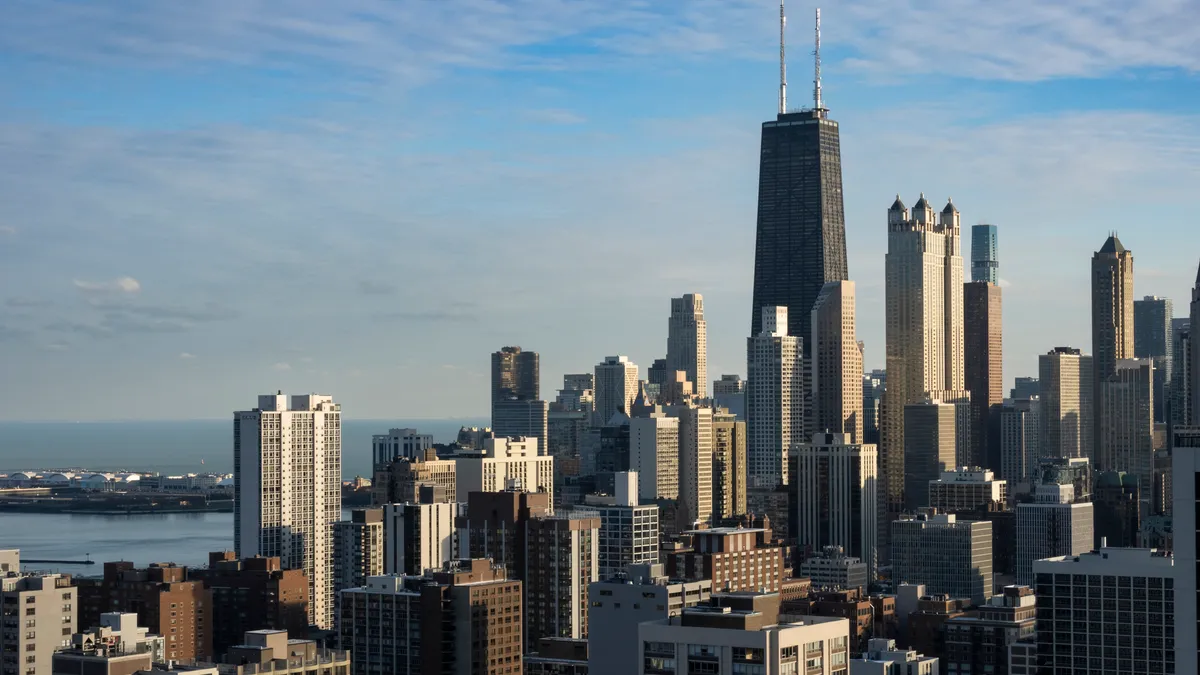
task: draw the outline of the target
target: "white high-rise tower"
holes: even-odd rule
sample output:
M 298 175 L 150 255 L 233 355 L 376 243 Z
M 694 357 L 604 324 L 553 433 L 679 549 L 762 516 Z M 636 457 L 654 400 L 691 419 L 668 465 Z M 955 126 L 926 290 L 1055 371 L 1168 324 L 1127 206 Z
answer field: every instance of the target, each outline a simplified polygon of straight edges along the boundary
M 703 296 L 699 294 L 686 294 L 679 298 L 671 298 L 671 314 L 669 320 L 666 360 L 668 380 L 675 371 L 685 372 L 689 381 L 693 383 L 693 392 L 701 398 L 706 398 L 708 393 L 707 358 L 707 333 L 703 310 Z
M 801 337 L 788 335 L 788 311 L 784 306 L 762 308 L 762 332 L 747 339 L 747 355 L 748 375 L 746 391 L 747 437 L 747 478 L 749 486 L 770 488 L 787 483 L 786 461 L 788 451 L 794 442 L 802 442 L 805 418 L 803 349 Z
M 949 401 L 965 400 L 963 297 L 963 259 L 961 253 L 960 214 L 950 201 L 935 220 L 935 211 L 922 195 L 910 213 L 898 197 L 888 211 L 888 250 L 885 267 L 887 388 L 885 396 L 885 425 L 883 430 L 882 475 L 886 491 L 885 507 L 889 514 L 899 513 L 903 505 L 904 465 L 904 411 L 906 405 L 920 402 L 931 395 Z
M 279 394 L 258 396 L 258 406 L 253 410 L 234 413 L 234 463 L 235 477 L 234 536 L 237 557 L 278 556 L 284 569 L 304 569 L 311 588 L 310 621 L 322 628 L 333 628 L 332 524 L 341 519 L 341 411 L 330 395 L 288 395 Z

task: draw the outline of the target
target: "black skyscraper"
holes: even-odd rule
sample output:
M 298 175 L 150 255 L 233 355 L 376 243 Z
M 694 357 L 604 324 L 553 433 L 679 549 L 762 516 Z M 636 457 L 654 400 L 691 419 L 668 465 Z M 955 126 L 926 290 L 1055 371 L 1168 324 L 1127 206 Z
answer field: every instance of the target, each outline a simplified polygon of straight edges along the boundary
M 812 307 L 823 284 L 848 279 L 838 123 L 829 119 L 820 97 L 819 10 L 817 21 L 817 64 L 814 82 L 814 109 L 786 112 L 786 78 L 781 64 L 780 111 L 776 120 L 763 123 L 760 162 L 760 173 L 751 335 L 757 335 L 761 329 L 761 308 L 765 306 L 786 306 L 788 310 L 788 333 L 803 338 L 805 351 L 809 350 Z

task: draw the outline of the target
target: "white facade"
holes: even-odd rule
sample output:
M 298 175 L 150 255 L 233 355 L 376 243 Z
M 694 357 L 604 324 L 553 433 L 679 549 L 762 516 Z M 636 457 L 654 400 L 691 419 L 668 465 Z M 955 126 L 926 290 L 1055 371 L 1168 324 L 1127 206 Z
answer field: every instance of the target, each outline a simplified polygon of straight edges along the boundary
M 796 451 L 796 484 L 788 487 L 795 492 L 797 507 L 796 520 L 790 527 L 801 549 L 817 552 L 829 546 L 838 546 L 867 563 L 870 573 L 874 575 L 877 558 L 878 512 L 878 456 L 876 445 L 850 443 L 848 434 L 815 434 L 812 443 L 800 446 Z
M 1091 549 L 1094 543 L 1093 525 L 1094 511 L 1092 502 L 1075 503 L 1073 485 L 1037 485 L 1035 494 L 1036 502 L 1017 504 L 1017 532 L 1016 551 L 1017 583 L 1025 585 L 1033 585 L 1033 561 L 1056 556 L 1078 555 Z
M 595 422 L 597 426 L 605 425 L 619 410 L 629 414 L 638 392 L 638 366 L 629 360 L 627 356 L 609 356 L 595 366 L 595 383 L 594 390 Z
M 341 411 L 330 395 L 282 395 L 260 395 L 255 410 L 234 413 L 235 511 L 235 546 L 238 557 L 279 556 L 284 569 L 304 569 L 311 587 L 310 620 L 322 628 L 333 628 L 332 524 L 341 519 Z
M 1033 562 L 1039 616 L 1054 612 L 1053 629 L 1047 629 L 1039 618 L 1038 640 L 1044 668 L 1049 672 L 1079 672 L 1128 675 L 1195 672 L 1176 668 L 1176 646 L 1188 645 L 1195 651 L 1195 633 L 1174 632 L 1174 639 L 1170 638 L 1166 629 L 1175 625 L 1175 611 L 1191 599 L 1181 598 L 1177 601 L 1175 558 L 1149 549 L 1106 547 L 1077 556 L 1060 556 Z
M 650 501 L 661 499 L 677 499 L 679 495 L 680 420 L 676 417 L 655 416 L 647 418 L 631 418 L 630 423 L 630 469 L 637 474 L 639 500 Z
M 0 575 L 0 605 L 3 609 L 2 628 L 0 632 L 0 671 L 17 675 L 53 675 L 52 659 L 55 652 L 71 644 L 72 636 L 77 630 L 79 606 L 77 589 L 71 585 L 69 576 L 57 575 L 20 575 L 17 555 L 13 552 L 13 564 L 19 570 L 7 576 Z
M 873 638 L 868 641 L 868 648 L 861 659 L 852 660 L 849 675 L 939 675 L 939 659 L 925 656 L 914 651 L 898 648 L 894 640 L 877 638 Z
M 639 673 L 682 675 L 689 673 L 723 673 L 754 672 L 747 670 L 735 670 L 735 652 L 739 664 L 746 664 L 747 656 L 762 657 L 763 675 L 782 675 L 802 673 L 809 675 L 833 675 L 847 672 L 849 622 L 842 618 L 809 616 L 797 617 L 798 622 L 769 625 L 757 630 L 688 625 L 690 617 L 695 616 L 699 621 L 704 613 L 722 613 L 720 609 L 698 606 L 684 610 L 682 619 L 666 619 L 639 624 L 639 642 L 635 646 L 639 653 Z
M 457 504 L 443 503 L 412 503 L 384 505 L 384 573 L 390 575 L 422 575 L 431 570 L 440 570 L 445 563 L 456 559 L 457 534 L 455 527 Z
M 483 457 L 460 457 L 455 459 L 456 481 L 456 493 L 459 500 L 465 501 L 469 492 L 498 492 L 504 490 L 514 483 L 519 483 L 521 490 L 529 492 L 549 492 L 553 503 L 553 456 L 539 455 L 537 438 L 505 438 L 485 438 Z
M 855 286 L 853 281 L 838 281 L 825 284 L 815 301 L 812 313 L 811 357 L 812 361 L 811 391 L 813 431 L 850 434 L 850 443 L 863 443 L 863 398 L 862 394 L 863 354 L 856 337 L 855 318 Z
M 681 297 L 671 299 L 671 313 L 668 325 L 668 336 L 666 362 L 668 374 L 677 371 L 685 372 L 688 380 L 693 383 L 693 392 L 701 398 L 706 398 L 708 394 L 707 353 L 707 333 L 703 310 L 703 296 L 699 294 L 686 294 Z
M 656 565 L 659 561 L 659 509 L 657 505 L 590 505 L 576 512 L 583 516 L 592 511 L 600 518 L 598 555 L 599 573 L 598 579 L 609 579 L 635 564 Z
M 787 307 L 763 307 L 762 312 L 762 333 L 747 339 L 747 356 L 748 376 L 746 388 L 747 453 L 747 486 L 770 488 L 787 483 L 786 456 L 793 443 L 802 441 L 806 413 L 804 405 L 804 364 L 801 338 L 787 335 Z

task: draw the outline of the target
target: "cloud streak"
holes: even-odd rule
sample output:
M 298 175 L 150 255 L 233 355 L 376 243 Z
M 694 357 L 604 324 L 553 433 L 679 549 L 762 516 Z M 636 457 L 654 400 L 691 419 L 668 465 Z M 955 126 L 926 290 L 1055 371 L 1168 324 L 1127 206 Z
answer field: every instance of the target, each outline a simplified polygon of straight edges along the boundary
M 111 294 L 132 294 L 141 291 L 141 284 L 132 277 L 125 276 L 107 281 L 100 281 L 74 280 L 74 286 L 79 290 L 88 293 Z

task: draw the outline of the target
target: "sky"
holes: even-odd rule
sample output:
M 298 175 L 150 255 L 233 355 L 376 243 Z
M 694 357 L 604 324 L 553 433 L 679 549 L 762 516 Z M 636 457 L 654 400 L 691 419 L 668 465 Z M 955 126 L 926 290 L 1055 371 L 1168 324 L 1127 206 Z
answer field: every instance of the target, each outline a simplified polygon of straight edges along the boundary
M 276 390 L 333 394 L 350 418 L 486 417 L 489 353 L 511 343 L 540 352 L 543 395 L 551 400 L 564 373 L 587 372 L 606 355 L 625 354 L 644 369 L 665 352 L 669 299 L 691 291 L 705 295 L 710 377 L 745 372 L 745 339 L 749 331 L 760 124 L 776 114 L 778 83 L 778 7 L 770 0 L 90 0 L 14 0 L 0 5 L 0 420 L 221 419 Z M 1062 344 L 1090 349 L 1088 274 L 1091 255 L 1114 230 L 1135 256 L 1136 294 L 1168 296 L 1184 316 L 1200 253 L 1194 205 L 1200 170 L 1200 0 L 841 0 L 823 8 L 823 99 L 840 125 L 850 278 L 858 287 L 858 330 L 869 368 L 883 367 L 886 211 L 898 193 L 910 206 L 923 191 L 938 207 L 952 196 L 966 225 L 987 222 L 999 227 L 1006 377 L 1036 375 L 1037 355 Z M 789 101 L 799 106 L 811 95 L 812 3 L 789 3 Z

